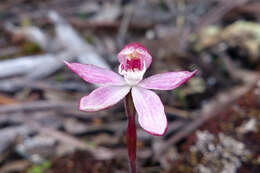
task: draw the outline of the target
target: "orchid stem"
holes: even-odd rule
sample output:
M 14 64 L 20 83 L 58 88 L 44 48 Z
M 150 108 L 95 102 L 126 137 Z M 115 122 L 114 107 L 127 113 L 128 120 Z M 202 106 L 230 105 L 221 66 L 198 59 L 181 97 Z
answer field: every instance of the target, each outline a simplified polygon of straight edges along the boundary
M 126 137 L 127 141 L 128 153 L 130 171 L 128 172 L 132 173 L 136 173 L 136 131 L 135 116 L 136 112 L 131 94 L 130 91 L 125 98 L 125 111 L 128 118 L 128 125 Z

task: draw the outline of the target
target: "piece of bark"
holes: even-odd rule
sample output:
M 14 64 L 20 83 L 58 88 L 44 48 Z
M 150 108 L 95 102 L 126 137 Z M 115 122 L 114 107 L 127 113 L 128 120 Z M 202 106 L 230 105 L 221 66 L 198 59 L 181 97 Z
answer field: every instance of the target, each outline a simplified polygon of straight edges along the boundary
M 229 106 L 231 106 L 233 102 L 251 89 L 259 79 L 257 76 L 249 82 L 242 86 L 231 89 L 233 90 L 224 91 L 224 92 L 219 94 L 215 97 L 212 100 L 212 101 L 207 104 L 203 106 L 202 110 L 197 114 L 201 116 L 199 116 L 195 119 L 189 123 L 182 129 L 180 131 L 169 138 L 166 143 L 164 143 L 162 147 L 157 151 L 156 155 L 156 159 L 159 159 L 161 155 L 165 154 L 168 148 L 172 145 L 184 138 L 198 128 L 204 123 L 211 118 L 212 118 L 217 115 L 222 110 Z
M 106 61 L 102 59 L 102 58 L 91 45 L 87 44 L 78 34 L 59 14 L 53 11 L 49 11 L 49 17 L 55 25 L 55 29 L 57 42 L 61 45 L 66 49 L 71 50 L 81 63 L 86 63 L 95 65 L 101 67 L 106 68 L 110 68 Z
M 33 132 L 33 129 L 30 128 L 24 125 L 20 125 L 20 126 L 9 127 L 7 128 L 1 129 L 0 134 L 0 153 L 1 153 L 9 146 L 14 142 L 17 136 L 26 136 Z

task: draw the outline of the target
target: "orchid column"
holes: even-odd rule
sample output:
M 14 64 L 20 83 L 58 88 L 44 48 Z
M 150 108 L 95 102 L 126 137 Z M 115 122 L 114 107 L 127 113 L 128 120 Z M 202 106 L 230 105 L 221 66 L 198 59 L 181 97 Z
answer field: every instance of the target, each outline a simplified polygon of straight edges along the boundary
M 93 65 L 64 62 L 68 67 L 85 81 L 88 82 L 100 85 L 100 87 L 96 89 L 89 94 L 81 98 L 79 105 L 79 110 L 89 112 L 102 110 L 115 104 L 124 98 L 125 98 L 125 103 L 126 113 L 128 118 L 127 141 L 131 173 L 135 173 L 136 171 L 135 161 L 136 157 L 136 134 L 135 117 L 136 111 L 138 116 L 138 122 L 143 129 L 150 134 L 160 136 L 166 132 L 167 126 L 167 120 L 162 102 L 157 94 L 149 89 L 160 90 L 171 90 L 178 87 L 195 75 L 196 71 L 191 72 L 187 71 L 173 72 L 168 72 L 151 76 L 143 80 L 143 76 L 147 69 L 151 65 L 152 57 L 147 50 L 141 45 L 137 43 L 130 43 L 121 50 L 118 55 L 118 61 L 120 62 L 119 69 L 119 75 L 110 70 L 101 68 Z

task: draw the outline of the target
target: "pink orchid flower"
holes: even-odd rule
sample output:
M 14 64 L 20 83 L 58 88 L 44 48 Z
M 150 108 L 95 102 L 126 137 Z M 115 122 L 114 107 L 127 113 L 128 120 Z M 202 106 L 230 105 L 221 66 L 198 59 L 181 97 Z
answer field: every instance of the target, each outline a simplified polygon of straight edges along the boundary
M 152 60 L 152 57 L 146 48 L 137 43 L 130 43 L 123 48 L 119 53 L 117 57 L 120 63 L 119 68 L 119 74 L 109 70 L 92 65 L 76 63 L 71 63 L 65 62 L 66 65 L 74 72 L 84 80 L 91 83 L 101 85 L 101 86 L 93 91 L 89 94 L 81 98 L 79 105 L 79 109 L 82 111 L 98 111 L 109 107 L 117 103 L 125 97 L 130 91 L 132 96 L 133 102 L 138 115 L 138 121 L 141 127 L 147 132 L 153 135 L 161 136 L 166 132 L 167 126 L 167 120 L 162 102 L 157 94 L 149 89 L 156 90 L 171 90 L 178 87 L 195 75 L 196 71 L 191 72 L 187 71 L 173 72 L 168 72 L 151 76 L 145 79 L 142 77 L 151 64 Z

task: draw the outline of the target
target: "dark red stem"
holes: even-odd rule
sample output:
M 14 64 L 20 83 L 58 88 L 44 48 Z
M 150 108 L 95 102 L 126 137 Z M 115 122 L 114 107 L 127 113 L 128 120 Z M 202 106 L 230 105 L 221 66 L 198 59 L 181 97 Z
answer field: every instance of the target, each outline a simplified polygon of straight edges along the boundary
M 125 98 L 125 111 L 128 118 L 128 125 L 127 132 L 126 136 L 127 140 L 128 153 L 130 168 L 130 173 L 136 173 L 136 131 L 135 116 L 136 112 L 134 106 L 131 94 L 130 92 Z

